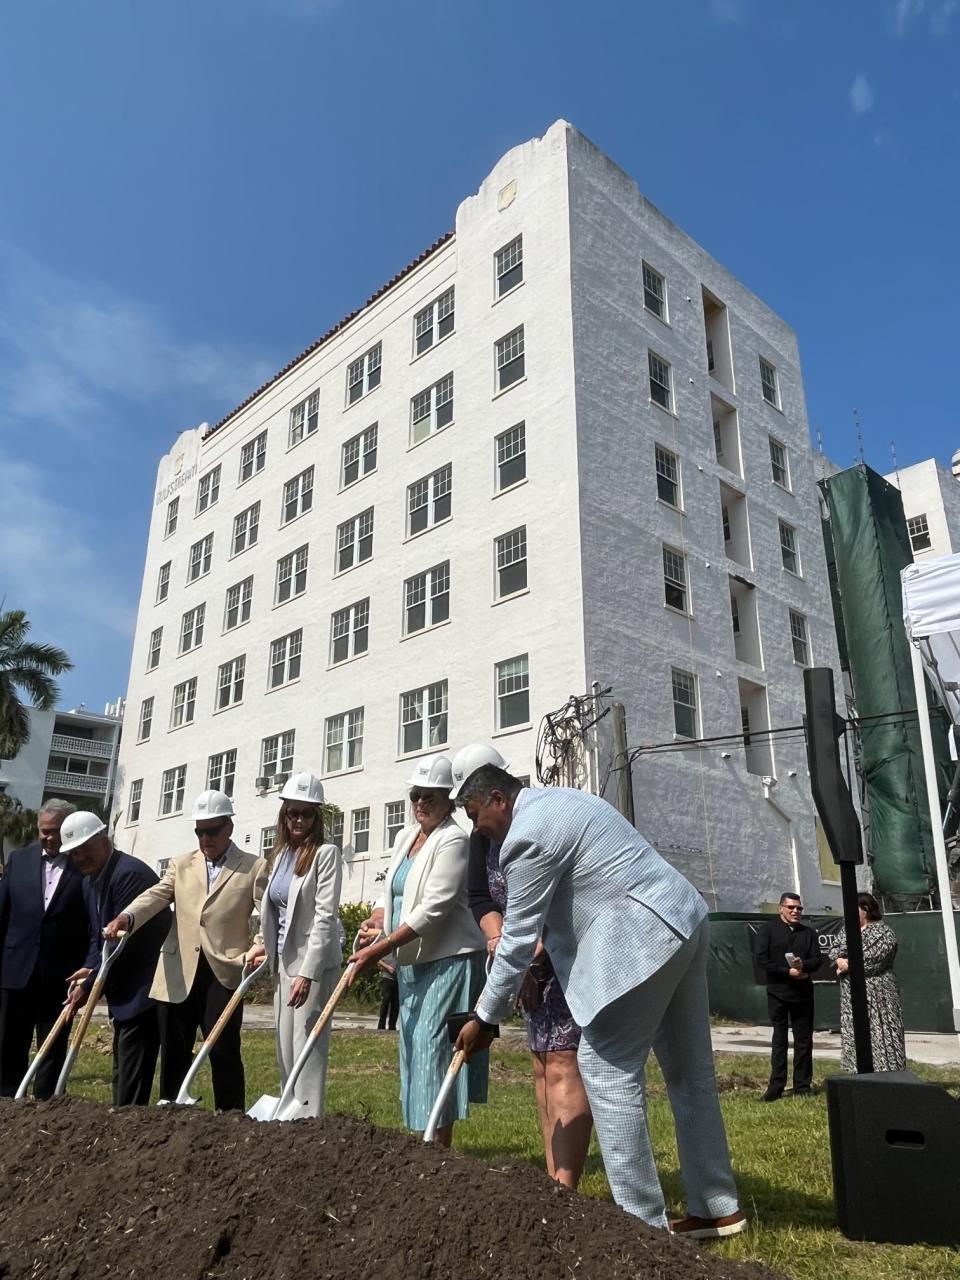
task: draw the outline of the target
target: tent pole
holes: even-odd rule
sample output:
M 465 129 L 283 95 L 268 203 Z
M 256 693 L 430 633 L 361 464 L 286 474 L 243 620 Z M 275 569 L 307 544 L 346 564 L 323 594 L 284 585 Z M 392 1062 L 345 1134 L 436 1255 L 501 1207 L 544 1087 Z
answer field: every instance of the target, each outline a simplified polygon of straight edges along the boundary
M 960 958 L 949 881 L 949 871 L 939 804 L 939 796 L 923 665 L 918 643 L 911 639 L 910 646 L 930 818 L 949 977 L 954 1028 L 960 1041 Z

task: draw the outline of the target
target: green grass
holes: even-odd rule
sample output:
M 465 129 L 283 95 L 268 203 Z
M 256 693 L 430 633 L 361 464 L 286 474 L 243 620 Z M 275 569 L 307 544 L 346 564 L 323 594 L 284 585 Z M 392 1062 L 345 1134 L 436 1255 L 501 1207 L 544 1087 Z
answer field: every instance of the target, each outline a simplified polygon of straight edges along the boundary
M 723 1109 L 742 1201 L 753 1222 L 748 1233 L 711 1247 L 724 1257 L 760 1261 L 799 1280 L 902 1280 L 905 1276 L 941 1280 L 960 1275 L 960 1254 L 954 1250 L 921 1246 L 883 1246 L 849 1241 L 835 1229 L 825 1095 L 762 1106 L 757 1099 L 766 1083 L 767 1059 L 752 1055 L 718 1055 L 717 1062 Z M 489 1102 L 455 1127 L 455 1147 L 498 1165 L 519 1159 L 544 1167 L 527 1054 L 500 1046 L 494 1051 Z M 400 1128 L 395 1035 L 345 1031 L 333 1036 L 328 1084 L 328 1109 L 357 1115 L 384 1127 Z M 650 1127 L 666 1195 L 672 1209 L 680 1209 L 682 1193 L 671 1116 L 659 1071 L 652 1062 L 648 1079 Z M 248 1102 L 278 1091 L 273 1039 L 269 1032 L 244 1032 Z M 84 1049 L 71 1080 L 71 1093 L 109 1102 L 109 1034 L 100 1028 L 95 1045 Z M 609 1194 L 595 1139 L 580 1190 L 588 1196 L 605 1197 Z M 957 1073 L 911 1063 L 918 1076 L 934 1081 L 953 1082 Z M 195 1091 L 209 1106 L 211 1082 L 204 1070 Z M 836 1068 L 827 1063 L 814 1083 Z

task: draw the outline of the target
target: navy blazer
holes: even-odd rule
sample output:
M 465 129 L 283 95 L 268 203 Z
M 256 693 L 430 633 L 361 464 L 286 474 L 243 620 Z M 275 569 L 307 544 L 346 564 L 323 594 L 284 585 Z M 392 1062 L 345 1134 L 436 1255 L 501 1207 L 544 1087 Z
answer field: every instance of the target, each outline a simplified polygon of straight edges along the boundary
M 89 923 L 82 891 L 82 877 L 68 858 L 48 908 L 44 912 L 42 852 L 39 841 L 9 854 L 4 875 L 0 882 L 0 987 L 18 991 L 26 987 L 36 972 L 44 985 L 65 984 L 67 977 L 82 965 L 88 947 Z
M 154 978 L 160 951 L 170 929 L 170 914 L 165 910 L 147 922 L 129 938 L 115 964 L 110 969 L 105 988 L 110 1016 L 119 1021 L 131 1020 L 155 1004 L 148 994 Z M 158 876 L 142 860 L 114 849 L 99 878 L 84 876 L 82 889 L 89 920 L 89 950 L 83 965 L 96 971 L 101 962 L 102 928 L 121 913 L 141 893 L 158 883 Z

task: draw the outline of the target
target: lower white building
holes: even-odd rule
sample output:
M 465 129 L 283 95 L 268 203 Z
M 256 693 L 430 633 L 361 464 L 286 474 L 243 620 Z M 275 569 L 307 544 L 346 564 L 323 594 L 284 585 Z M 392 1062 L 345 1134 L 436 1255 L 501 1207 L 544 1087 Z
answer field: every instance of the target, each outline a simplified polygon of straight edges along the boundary
M 960 450 L 953 457 L 952 470 L 947 469 L 932 458 L 898 470 L 884 477 L 889 483 L 900 489 L 914 559 L 951 554 L 960 550 Z
M 814 909 L 836 903 L 835 871 L 820 858 L 799 725 L 805 664 L 838 665 L 798 352 L 789 327 L 641 195 L 631 180 L 571 126 L 559 120 L 541 137 L 509 151 L 457 211 L 455 228 L 215 425 L 184 432 L 159 466 L 128 692 L 132 721 L 122 743 L 118 845 L 154 863 L 192 847 L 191 797 L 209 785 L 233 791 L 238 843 L 252 850 L 270 848 L 281 779 L 295 769 L 316 772 L 344 816 L 336 832 L 348 864 L 345 898 L 370 898 L 395 834 L 408 819 L 405 783 L 419 755 L 481 739 L 496 743 L 518 774 L 535 778 L 541 718 L 597 683 L 626 705 L 628 746 L 652 745 L 634 763 L 637 826 L 722 909 L 754 909 L 795 888 Z M 613 786 L 608 716 L 582 763 L 584 781 Z

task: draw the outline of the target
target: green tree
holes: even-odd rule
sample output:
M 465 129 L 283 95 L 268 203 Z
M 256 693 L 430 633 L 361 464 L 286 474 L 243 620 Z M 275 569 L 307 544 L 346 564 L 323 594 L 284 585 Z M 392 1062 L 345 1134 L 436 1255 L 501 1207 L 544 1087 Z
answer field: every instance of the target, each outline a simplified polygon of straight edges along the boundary
M 38 819 L 37 812 L 24 808 L 19 800 L 9 795 L 0 793 L 0 871 L 5 865 L 5 847 L 8 842 L 14 848 L 25 846 L 35 838 Z
M 55 677 L 73 668 L 68 655 L 58 647 L 30 642 L 27 638 L 31 626 L 23 610 L 12 610 L 0 613 L 0 758 L 13 759 L 28 742 L 30 731 L 28 703 L 38 710 L 49 711 L 55 707 L 60 693 Z

